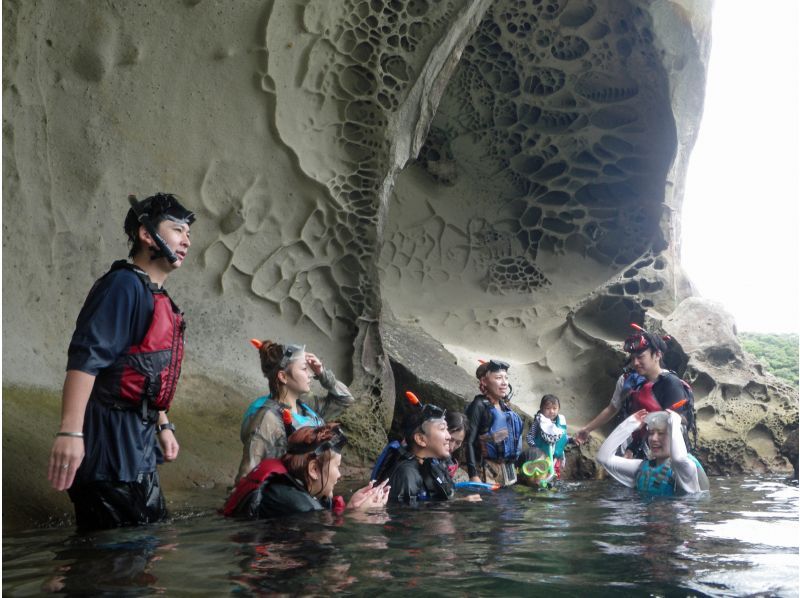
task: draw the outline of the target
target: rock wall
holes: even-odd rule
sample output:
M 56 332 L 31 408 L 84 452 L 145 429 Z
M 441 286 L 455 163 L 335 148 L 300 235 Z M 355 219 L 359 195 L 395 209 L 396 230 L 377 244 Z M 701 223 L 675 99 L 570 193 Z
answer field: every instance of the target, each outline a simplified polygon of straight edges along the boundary
M 189 261 L 168 283 L 189 320 L 184 404 L 227 421 L 265 386 L 248 339 L 254 336 L 308 343 L 353 389 L 360 402 L 346 418 L 356 440 L 351 455 L 367 459 L 380 447 L 394 411 L 397 364 L 390 359 L 384 317 L 414 324 L 456 357 L 458 367 L 470 376 L 480 356 L 499 355 L 513 362 L 513 378 L 521 408 L 534 410 L 542 393 L 558 393 L 571 424 L 581 424 L 607 402 L 619 364 L 618 344 L 631 320 L 642 321 L 646 312 L 669 314 L 693 292 L 678 264 L 680 209 L 685 168 L 700 119 L 709 40 L 710 2 L 683 0 L 391 0 L 279 0 L 155 2 L 38 1 L 3 4 L 3 284 L 3 387 L 44 389 L 41 401 L 61 386 L 67 344 L 78 309 L 93 280 L 126 251 L 122 229 L 127 193 L 177 192 L 198 215 Z M 759 467 L 780 466 L 764 428 L 776 443 L 793 416 L 779 416 L 780 424 L 736 424 L 744 445 L 758 445 Z M 728 395 L 709 393 L 715 416 L 704 417 L 704 426 L 719 425 Z M 239 398 L 219 404 L 216 387 L 200 380 L 217 381 Z M 52 413 L 35 433 L 47 438 L 57 425 L 57 410 Z M 717 389 L 727 388 L 729 372 L 713 377 Z M 4 442 L 16 423 L 4 418 Z M 236 445 L 233 429 L 218 434 Z M 763 403 L 762 392 L 744 398 Z

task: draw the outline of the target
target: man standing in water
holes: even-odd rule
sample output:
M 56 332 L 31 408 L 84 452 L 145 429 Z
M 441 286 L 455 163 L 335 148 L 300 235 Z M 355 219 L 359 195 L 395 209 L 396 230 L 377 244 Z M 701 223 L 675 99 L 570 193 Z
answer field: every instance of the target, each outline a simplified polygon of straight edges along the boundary
M 132 199 L 123 227 L 130 243 L 130 262 L 120 259 L 93 286 L 79 314 L 68 352 L 67 372 L 63 388 L 61 425 L 51 451 L 47 478 L 56 490 L 67 490 L 75 509 L 77 526 L 82 529 L 100 529 L 162 521 L 167 515 L 158 475 L 156 437 L 165 461 L 175 461 L 180 448 L 167 414 L 179 378 L 183 351 L 185 324 L 181 313 L 162 287 L 169 274 L 181 266 L 190 248 L 190 227 L 196 216 L 182 206 L 174 195 L 159 193 L 140 202 Z

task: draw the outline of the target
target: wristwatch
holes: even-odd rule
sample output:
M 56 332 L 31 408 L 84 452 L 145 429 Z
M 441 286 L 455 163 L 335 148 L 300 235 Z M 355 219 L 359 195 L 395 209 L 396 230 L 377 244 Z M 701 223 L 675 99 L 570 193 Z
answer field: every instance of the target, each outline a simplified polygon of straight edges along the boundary
M 167 422 L 169 423 L 161 424 L 157 425 L 156 429 L 158 434 L 165 430 L 171 430 L 174 434 L 176 427 L 175 429 L 175 424 Z

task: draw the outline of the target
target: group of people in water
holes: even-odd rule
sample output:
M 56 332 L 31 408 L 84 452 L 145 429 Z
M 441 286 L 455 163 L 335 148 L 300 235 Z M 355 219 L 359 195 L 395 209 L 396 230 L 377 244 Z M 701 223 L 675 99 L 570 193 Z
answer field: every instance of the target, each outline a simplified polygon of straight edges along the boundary
M 544 395 L 526 436 L 522 419 L 510 404 L 509 363 L 494 358 L 480 363 L 475 373 L 479 392 L 461 414 L 424 402 L 408 391 L 401 437 L 389 443 L 378 458 L 368 484 L 353 493 L 348 501 L 334 494 L 347 435 L 335 419 L 356 401 L 346 386 L 305 346 L 252 339 L 270 392 L 254 400 L 244 414 L 240 433 L 243 451 L 234 486 L 223 507 L 224 515 L 258 519 L 312 511 L 381 508 L 389 502 L 418 504 L 425 501 L 454 499 L 462 488 L 466 500 L 481 500 L 476 491 L 514 485 L 520 476 L 539 488 L 551 487 L 561 475 L 567 443 L 584 444 L 592 431 L 622 410 L 630 414 L 599 447 L 598 460 L 620 483 L 654 494 L 696 493 L 708 489 L 708 481 L 699 462 L 688 452 L 690 431 L 694 429 L 692 390 L 675 374 L 663 369 L 664 339 L 638 327 L 623 347 L 630 356 L 628 367 L 618 380 L 610 405 L 570 438 L 558 396 Z M 138 203 L 134 197 L 123 227 L 131 244 L 130 261 L 119 261 L 93 286 L 80 313 L 71 342 L 63 393 L 61 426 L 51 452 L 48 476 L 54 488 L 68 491 L 75 508 L 78 528 L 90 529 L 163 521 L 166 511 L 156 464 L 178 458 L 179 446 L 168 413 L 180 372 L 185 324 L 182 313 L 162 288 L 167 276 L 182 264 L 191 245 L 189 230 L 196 217 L 171 194 L 157 194 Z M 317 380 L 327 394 L 317 397 L 310 393 L 312 380 Z

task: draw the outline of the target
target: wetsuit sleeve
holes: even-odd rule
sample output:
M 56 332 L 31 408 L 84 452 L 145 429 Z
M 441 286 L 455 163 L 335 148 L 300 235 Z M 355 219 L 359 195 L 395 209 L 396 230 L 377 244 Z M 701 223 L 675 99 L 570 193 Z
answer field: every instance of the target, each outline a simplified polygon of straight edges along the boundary
M 480 398 L 475 398 L 466 410 L 466 414 L 469 420 L 469 436 L 468 436 L 465 449 L 467 470 L 470 477 L 478 476 L 478 472 L 477 465 L 480 461 L 476 452 L 476 446 L 478 443 L 478 438 L 482 422 L 484 409 L 483 404 Z
M 125 270 L 116 270 L 97 281 L 87 297 L 76 322 L 76 326 L 68 350 L 67 370 L 78 370 L 95 376 L 103 369 L 109 366 L 132 345 L 139 343 L 146 333 L 153 313 L 153 299 L 135 273 Z
M 350 406 L 356 401 L 346 385 L 336 379 L 333 373 L 330 369 L 324 369 L 322 373 L 318 376 L 318 380 L 323 388 L 329 392 L 325 397 L 313 397 L 312 403 L 314 411 L 327 421 L 338 416 L 342 411 Z
M 693 461 L 689 459 L 685 443 L 681 429 L 681 417 L 676 413 L 670 411 L 670 460 L 672 469 L 677 481 L 677 487 L 684 493 L 695 493 L 701 491 L 698 468 Z
M 637 473 L 642 462 L 642 459 L 629 459 L 615 455 L 618 447 L 636 430 L 640 427 L 640 422 L 632 415 L 622 422 L 608 437 L 603 443 L 597 453 L 597 460 L 603 465 L 610 475 L 625 486 L 634 487 Z
M 273 410 L 264 407 L 262 417 L 258 418 L 258 413 L 252 417 L 253 427 L 248 433 L 243 449 L 243 454 L 236 480 L 237 481 L 255 468 L 265 458 L 280 458 L 286 453 L 287 445 L 286 432 L 282 421 Z

